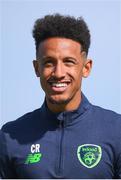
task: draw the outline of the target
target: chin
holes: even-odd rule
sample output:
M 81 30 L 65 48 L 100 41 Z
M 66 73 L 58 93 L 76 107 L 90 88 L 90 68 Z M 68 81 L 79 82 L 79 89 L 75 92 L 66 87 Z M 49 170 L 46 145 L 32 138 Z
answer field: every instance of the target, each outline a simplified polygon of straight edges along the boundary
M 70 102 L 71 98 L 55 98 L 49 97 L 48 100 L 51 104 L 64 105 L 68 104 Z

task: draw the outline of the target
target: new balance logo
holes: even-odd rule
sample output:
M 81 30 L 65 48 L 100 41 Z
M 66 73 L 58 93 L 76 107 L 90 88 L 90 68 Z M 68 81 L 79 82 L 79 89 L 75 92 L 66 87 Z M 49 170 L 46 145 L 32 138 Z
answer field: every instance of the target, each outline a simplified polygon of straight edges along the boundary
M 42 156 L 42 154 L 41 153 L 37 153 L 33 154 L 30 153 L 27 157 L 26 162 L 25 160 L 25 164 L 30 164 L 39 162 Z
M 41 160 L 42 154 L 40 152 L 40 144 L 32 144 L 30 149 L 31 151 L 30 155 L 29 153 L 25 161 L 25 164 L 30 164 L 39 162 Z

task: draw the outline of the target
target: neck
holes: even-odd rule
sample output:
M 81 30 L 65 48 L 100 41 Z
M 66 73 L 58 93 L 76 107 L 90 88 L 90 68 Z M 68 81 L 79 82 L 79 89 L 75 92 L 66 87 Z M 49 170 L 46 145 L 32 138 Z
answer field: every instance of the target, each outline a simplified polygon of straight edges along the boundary
M 71 111 L 76 110 L 79 106 L 81 102 L 82 99 L 80 91 L 78 95 L 79 96 L 72 98 L 74 99 L 72 99 L 67 103 L 62 104 L 64 103 L 60 104 L 62 103 L 52 103 L 47 97 L 46 99 L 47 105 L 49 109 L 53 112 L 58 113 L 58 112 Z

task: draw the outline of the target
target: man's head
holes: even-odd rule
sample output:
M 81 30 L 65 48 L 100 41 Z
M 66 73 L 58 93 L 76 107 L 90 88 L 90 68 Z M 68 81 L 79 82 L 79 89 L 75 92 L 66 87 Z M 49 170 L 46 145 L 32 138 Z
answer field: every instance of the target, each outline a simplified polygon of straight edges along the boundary
M 87 58 L 88 49 L 90 44 L 90 36 L 89 31 L 86 24 L 82 18 L 77 19 L 77 21 L 74 17 L 62 16 L 57 14 L 55 15 L 45 16 L 45 17 L 36 21 L 33 31 L 33 37 L 35 38 L 36 50 L 36 58 L 38 59 L 33 61 L 36 74 L 40 79 L 41 85 L 46 95 L 46 100 L 49 108 L 53 111 L 57 111 L 72 110 L 78 107 L 81 100 L 81 89 L 82 77 L 86 77 L 89 75 L 92 63 L 92 61 Z

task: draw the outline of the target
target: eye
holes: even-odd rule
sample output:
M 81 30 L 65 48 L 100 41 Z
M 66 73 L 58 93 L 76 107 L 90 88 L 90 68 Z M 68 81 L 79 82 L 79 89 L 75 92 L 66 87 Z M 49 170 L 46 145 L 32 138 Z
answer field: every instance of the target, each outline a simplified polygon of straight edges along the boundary
M 50 60 L 45 61 L 43 64 L 46 65 L 52 65 L 54 63 Z
M 67 58 L 69 59 L 65 59 L 64 62 L 65 64 L 71 66 L 76 64 L 76 60 L 75 59 Z
M 42 62 L 43 60 L 42 65 L 45 67 L 53 67 L 54 65 L 54 63 L 52 59 L 43 59 Z

